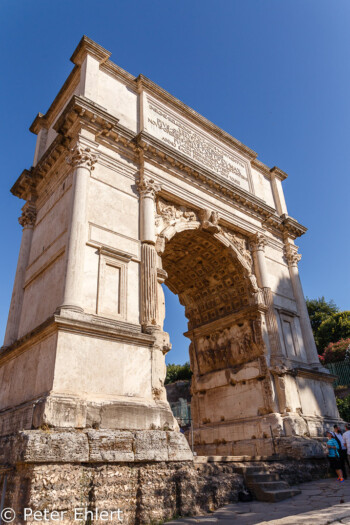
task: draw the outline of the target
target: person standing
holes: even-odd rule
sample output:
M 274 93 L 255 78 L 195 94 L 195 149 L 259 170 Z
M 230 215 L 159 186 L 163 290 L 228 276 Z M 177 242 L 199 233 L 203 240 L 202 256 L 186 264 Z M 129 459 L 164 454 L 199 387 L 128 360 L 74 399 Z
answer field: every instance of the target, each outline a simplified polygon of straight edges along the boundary
M 345 463 L 347 462 L 347 449 L 345 445 L 341 431 L 339 426 L 335 424 L 333 428 L 334 428 L 333 436 L 337 442 L 339 446 L 339 454 L 342 472 L 343 472 L 344 479 L 347 479 L 347 474 L 346 467 Z
M 344 426 L 346 427 L 346 431 L 344 433 L 342 437 L 343 437 L 344 444 L 347 450 L 347 463 L 350 469 L 349 455 L 350 457 L 350 424 L 348 423 Z
M 337 475 L 340 482 L 344 482 L 343 474 L 341 469 L 340 456 L 338 450 L 339 450 L 339 446 L 331 431 L 327 431 L 326 436 L 328 439 L 327 443 L 328 453 L 328 460 L 331 468 L 335 470 Z

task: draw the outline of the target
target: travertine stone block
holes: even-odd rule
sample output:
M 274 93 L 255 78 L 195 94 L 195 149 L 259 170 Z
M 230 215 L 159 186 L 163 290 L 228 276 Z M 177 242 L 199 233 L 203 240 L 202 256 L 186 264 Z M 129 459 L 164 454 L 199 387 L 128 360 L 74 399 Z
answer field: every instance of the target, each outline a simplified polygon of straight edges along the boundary
M 177 432 L 167 432 L 167 439 L 168 457 L 169 461 L 189 461 L 193 460 L 193 456 L 191 451 L 188 445 L 188 443 L 183 433 Z
M 133 433 L 126 431 L 99 431 L 91 430 L 87 432 L 87 436 L 89 445 L 89 461 L 94 462 L 116 462 L 120 461 L 125 462 L 130 461 L 134 461 L 134 453 L 133 449 L 134 437 Z
M 69 462 L 73 463 L 80 462 L 78 463 L 89 461 L 89 450 L 88 439 L 85 433 L 77 432 L 41 431 L 42 430 L 34 431 L 33 430 L 20 432 L 13 442 L 12 456 L 18 462 L 53 463 L 62 463 Z
M 168 436 L 167 432 L 155 430 L 151 432 L 143 431 L 135 433 L 135 461 L 166 461 L 169 459 L 168 452 Z

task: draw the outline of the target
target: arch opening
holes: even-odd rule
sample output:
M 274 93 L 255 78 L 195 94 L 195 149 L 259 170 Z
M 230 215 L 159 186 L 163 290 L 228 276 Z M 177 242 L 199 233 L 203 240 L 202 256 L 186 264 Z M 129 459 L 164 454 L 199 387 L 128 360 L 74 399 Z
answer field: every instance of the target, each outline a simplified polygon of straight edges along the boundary
M 234 454 L 247 453 L 247 442 L 263 436 L 269 430 L 267 420 L 264 425 L 260 420 L 273 413 L 271 384 L 266 369 L 266 350 L 262 334 L 263 313 L 256 299 L 256 290 L 235 251 L 212 234 L 200 228 L 178 231 L 166 244 L 162 256 L 163 269 L 167 272 L 166 284 L 172 292 L 178 295 L 188 321 L 188 330 L 185 334 L 190 340 L 189 351 L 191 368 L 193 373 L 191 389 L 191 410 L 195 432 L 195 449 L 200 454 Z M 253 454 L 257 452 L 254 447 Z

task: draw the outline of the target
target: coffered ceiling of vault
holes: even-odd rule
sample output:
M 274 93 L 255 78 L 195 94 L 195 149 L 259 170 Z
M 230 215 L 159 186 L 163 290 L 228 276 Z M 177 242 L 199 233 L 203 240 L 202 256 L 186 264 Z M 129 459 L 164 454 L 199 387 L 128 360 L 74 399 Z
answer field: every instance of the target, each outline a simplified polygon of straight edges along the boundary
M 188 230 L 177 234 L 167 244 L 162 259 L 164 268 L 168 274 L 166 285 L 175 293 L 179 295 L 180 301 L 185 307 L 185 313 L 189 321 L 189 329 L 193 329 L 225 316 L 249 305 L 249 298 L 248 281 L 244 276 L 242 266 L 229 249 L 225 247 L 211 235 L 202 231 Z

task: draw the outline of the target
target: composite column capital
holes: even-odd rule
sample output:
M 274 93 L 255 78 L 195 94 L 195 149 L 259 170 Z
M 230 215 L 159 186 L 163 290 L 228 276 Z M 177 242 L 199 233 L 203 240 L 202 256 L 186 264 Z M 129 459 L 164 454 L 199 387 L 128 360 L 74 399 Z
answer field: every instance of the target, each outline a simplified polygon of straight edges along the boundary
M 299 262 L 300 261 L 302 256 L 298 252 L 298 247 L 293 244 L 289 243 L 286 243 L 285 246 L 284 250 L 285 256 L 290 267 L 297 267 Z
M 35 224 L 37 213 L 35 206 L 27 203 L 23 208 L 21 216 L 18 219 L 19 224 L 24 228 L 26 227 L 29 228 L 33 228 Z
M 266 237 L 263 233 L 259 232 L 258 232 L 253 236 L 252 236 L 250 240 L 250 244 L 252 251 L 265 251 L 265 247 L 267 243 L 267 241 Z
M 142 177 L 144 178 L 140 179 L 136 182 L 138 190 L 140 194 L 140 196 L 145 197 L 151 197 L 154 199 L 156 195 L 160 190 L 161 192 L 162 187 L 160 184 L 156 183 L 154 179 L 146 177 Z
M 90 148 L 78 142 L 74 147 L 69 150 L 69 154 L 66 158 L 67 163 L 75 168 L 83 167 L 90 171 L 94 170 L 94 166 L 97 161 L 97 154 L 93 152 Z

